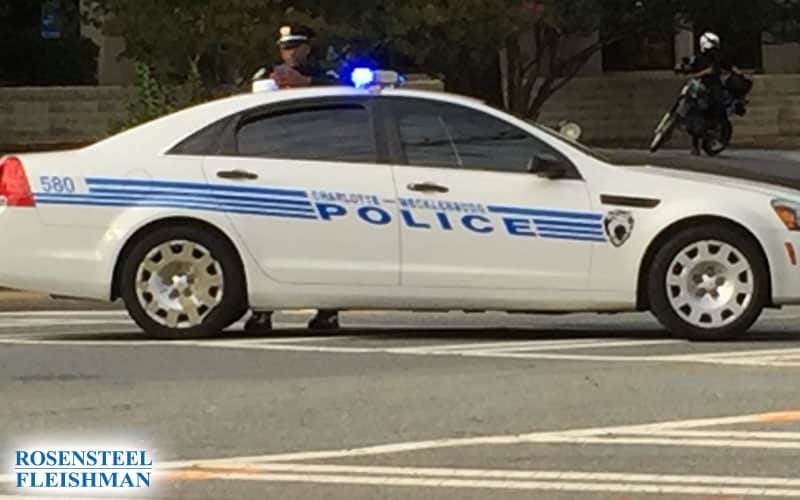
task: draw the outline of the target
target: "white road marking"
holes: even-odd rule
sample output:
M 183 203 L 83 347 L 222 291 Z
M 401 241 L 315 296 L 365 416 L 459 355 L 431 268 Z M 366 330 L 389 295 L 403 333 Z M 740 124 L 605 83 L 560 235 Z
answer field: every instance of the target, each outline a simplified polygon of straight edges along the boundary
M 329 340 L 357 340 L 365 337 L 350 336 L 312 337 L 290 337 L 258 339 L 154 340 L 69 340 L 69 336 L 75 332 L 45 332 L 41 334 L 17 334 L 0 336 L 0 344 L 66 346 L 70 345 L 123 347 L 164 346 L 182 346 L 315 353 L 352 354 L 378 354 L 432 356 L 456 356 L 481 358 L 603 362 L 648 363 L 687 363 L 754 366 L 780 368 L 800 368 L 800 352 L 789 348 L 790 357 L 752 357 L 740 356 L 739 352 L 685 355 L 610 355 L 588 354 L 558 354 L 545 351 L 563 351 L 571 349 L 625 347 L 678 344 L 683 341 L 667 340 L 577 343 L 568 341 L 562 344 L 549 343 L 543 347 L 537 340 L 526 343 L 516 343 L 512 350 L 462 350 L 446 349 L 447 345 L 403 347 L 359 347 L 312 345 L 295 345 L 295 343 L 306 343 Z M 111 331 L 105 333 L 140 333 L 135 331 Z M 65 336 L 64 340 L 48 338 L 53 336 Z M 751 355 L 762 351 L 749 351 Z M 780 349 L 768 352 L 785 352 Z
M 320 484 L 381 486 L 401 486 L 423 488 L 447 488 L 454 489 L 463 488 L 501 490 L 518 490 L 633 493 L 698 495 L 736 495 L 782 497 L 800 497 L 800 489 L 751 487 L 707 486 L 662 483 L 642 484 L 627 482 L 596 483 L 575 481 L 532 481 L 514 480 L 464 479 L 440 477 L 435 478 L 369 475 L 340 475 L 273 473 L 259 474 L 230 472 L 232 473 L 215 473 L 211 476 L 216 479 L 273 482 L 284 483 L 288 482 Z
M 576 439 L 582 437 L 593 437 L 617 434 L 645 433 L 656 436 L 661 431 L 758 423 L 777 421 L 800 421 L 800 411 L 783 412 L 763 413 L 736 416 L 667 421 L 652 423 L 589 428 L 555 431 L 542 431 L 525 434 L 500 435 L 463 438 L 449 438 L 377 445 L 345 449 L 272 454 L 191 461 L 175 462 L 165 467 L 189 467 L 201 464 L 205 465 L 280 462 L 332 459 L 381 455 L 428 450 L 485 445 L 511 445 L 537 443 L 547 439 Z
M 147 346 L 179 346 L 232 348 L 241 349 L 267 349 L 273 346 L 280 350 L 285 350 L 281 344 L 295 342 L 306 342 L 347 339 L 349 337 L 317 337 L 283 337 L 251 340 L 247 339 L 237 340 L 132 340 L 82 340 L 38 339 L 0 338 L 0 344 L 39 345 L 94 346 L 124 346 L 128 347 Z M 290 349 L 303 347 L 287 345 Z M 65 333 L 61 335 L 69 335 Z
M 528 352 L 593 348 L 629 347 L 653 345 L 682 344 L 686 342 L 679 340 L 621 340 L 613 339 L 573 339 L 551 340 L 532 340 L 508 342 L 487 343 L 449 344 L 429 345 L 396 349 L 392 352 L 403 353 L 436 354 L 462 354 L 466 355 L 474 353 L 499 353 Z
M 353 474 L 399 476 L 466 478 L 564 481 L 594 481 L 601 482 L 618 481 L 643 483 L 652 482 L 694 484 L 772 486 L 786 487 L 791 486 L 800 487 L 800 479 L 779 477 L 735 476 L 656 474 L 591 472 L 546 470 L 508 470 L 486 469 L 385 466 L 338 465 L 323 464 L 271 463 L 267 464 L 250 464 L 246 468 L 254 471 L 323 474 Z M 239 472 L 240 467 L 232 466 L 230 472 Z M 225 466 L 215 468 L 225 473 Z
M 786 442 L 761 440 L 709 439 L 679 439 L 648 437 L 574 437 L 553 435 L 555 436 L 541 436 L 533 437 L 523 442 L 528 443 L 553 444 L 597 445 L 607 444 L 636 445 L 679 446 L 685 447 L 734 448 L 777 449 L 800 449 L 800 441 Z
M 540 351 L 563 350 L 594 348 L 640 347 L 643 346 L 666 345 L 685 344 L 685 341 L 675 340 L 641 340 L 637 341 L 629 340 L 611 340 L 613 341 L 602 342 L 588 341 L 571 343 L 547 345 L 541 346 L 537 343 L 529 342 L 526 346 L 524 345 L 509 349 L 504 348 L 476 349 L 475 352 L 490 354 L 495 353 L 533 352 Z M 463 354 L 471 351 L 459 351 Z
M 800 348 L 785 348 L 781 349 L 744 350 L 699 354 L 675 355 L 668 357 L 676 359 L 685 358 L 689 359 L 693 358 L 714 359 L 724 359 L 747 358 L 766 356 L 780 354 L 789 354 L 796 355 L 800 354 Z
M 646 445 L 713 446 L 733 447 L 745 445 L 763 449 L 781 445 L 800 447 L 800 433 L 781 432 L 695 431 L 691 429 L 740 424 L 800 421 L 800 410 L 745 415 L 554 431 L 542 431 L 519 435 L 505 435 L 406 442 L 337 450 L 271 454 L 258 456 L 172 461 L 156 464 L 156 478 L 171 481 L 214 480 L 231 480 L 315 484 L 398 486 L 425 488 L 464 488 L 553 491 L 596 492 L 793 497 L 800 497 L 800 478 L 737 476 L 691 475 L 648 473 L 481 469 L 296 463 L 309 460 L 372 456 L 427 450 L 482 445 L 581 442 L 579 443 L 627 444 L 631 440 L 624 435 L 648 433 L 647 438 L 633 438 Z M 13 475 L 0 475 L 0 483 L 13 483 Z M 737 439 L 693 439 L 696 437 L 724 437 Z M 690 439 L 668 439 L 671 435 Z M 607 438 L 618 434 L 622 438 Z
M 666 430 L 659 430 L 657 436 L 664 437 L 674 437 L 678 438 L 682 437 L 691 438 L 716 438 L 739 439 L 760 439 L 794 441 L 800 442 L 800 432 L 778 431 L 759 432 L 751 431 L 684 431 L 676 430 L 672 431 Z M 652 435 L 653 431 L 626 431 L 626 434 L 631 434 Z
M 463 351 L 497 349 L 513 349 L 518 347 L 535 346 L 563 345 L 580 344 L 591 342 L 597 344 L 618 340 L 611 337 L 611 339 L 570 339 L 548 340 L 532 340 L 518 341 L 496 342 L 475 342 L 463 344 L 441 344 L 417 346 L 397 349 L 398 352 L 414 352 L 423 350 L 440 352 L 453 351 Z
M 130 347 L 161 345 L 336 354 L 373 354 L 470 357 L 483 358 L 618 363 L 693 363 L 729 366 L 733 365 L 778 368 L 800 368 L 800 348 L 772 349 L 702 353 L 649 355 L 608 355 L 597 352 L 602 349 L 687 344 L 681 339 L 655 339 L 649 340 L 602 338 L 522 340 L 498 342 L 480 342 L 384 347 L 373 345 L 364 347 L 356 345 L 314 345 L 314 342 L 358 340 L 363 337 L 343 336 L 295 338 L 289 337 L 262 339 L 209 339 L 180 341 L 142 340 L 70 340 L 69 335 L 74 332 L 47 332 L 25 333 L 15 332 L 13 328 L 33 328 L 43 326 L 108 326 L 106 333 L 141 333 L 126 311 L 110 311 L 41 311 L 0 313 L 0 330 L 6 331 L 0 337 L 0 344 L 67 346 L 73 345 Z M 277 315 L 289 315 L 284 321 L 275 321 L 275 331 L 283 329 L 304 329 L 306 323 L 298 317 L 312 311 L 277 311 Z M 377 330 L 419 329 L 420 325 L 385 324 L 378 325 L 358 322 L 347 327 Z M 226 331 L 242 331 L 245 321 L 239 321 Z M 584 353 L 556 351 L 577 351 L 590 348 L 596 352 Z M 452 326 L 436 326 L 425 329 L 452 329 Z M 55 335 L 66 337 L 62 340 L 51 339 Z M 130 326 L 130 332 L 119 329 Z M 457 327 L 461 329 L 470 329 L 478 327 Z

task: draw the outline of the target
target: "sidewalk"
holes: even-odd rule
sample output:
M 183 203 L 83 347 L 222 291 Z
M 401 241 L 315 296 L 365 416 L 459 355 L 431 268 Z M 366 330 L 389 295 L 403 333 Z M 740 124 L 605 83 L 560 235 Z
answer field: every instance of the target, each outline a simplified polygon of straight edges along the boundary
M 0 312 L 16 311 L 55 310 L 115 310 L 124 308 L 121 302 L 112 303 L 81 300 L 55 299 L 46 294 L 0 288 Z

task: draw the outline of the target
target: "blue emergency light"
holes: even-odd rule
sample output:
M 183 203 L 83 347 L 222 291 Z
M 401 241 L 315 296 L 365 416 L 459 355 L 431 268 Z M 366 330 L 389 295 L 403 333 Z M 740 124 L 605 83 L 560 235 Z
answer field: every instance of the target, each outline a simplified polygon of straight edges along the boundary
M 355 88 L 371 88 L 394 87 L 401 86 L 405 81 L 404 77 L 395 71 L 385 70 L 375 70 L 365 67 L 358 67 L 353 69 L 350 76 L 350 81 Z
M 374 71 L 368 68 L 355 68 L 351 75 L 351 81 L 354 86 L 358 88 L 364 87 L 374 82 L 376 76 Z

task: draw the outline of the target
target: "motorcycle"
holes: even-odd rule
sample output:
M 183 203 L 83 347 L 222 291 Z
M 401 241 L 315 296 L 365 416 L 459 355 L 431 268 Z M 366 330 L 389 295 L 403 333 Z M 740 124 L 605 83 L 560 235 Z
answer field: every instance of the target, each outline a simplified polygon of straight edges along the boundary
M 722 76 L 724 114 L 713 116 L 707 112 L 713 105 L 711 93 L 701 80 L 694 78 L 685 84 L 672 108 L 664 115 L 654 132 L 654 136 L 649 149 L 654 153 L 669 141 L 676 128 L 681 128 L 702 138 L 700 147 L 710 156 L 716 156 L 729 147 L 733 133 L 731 118 L 735 115 L 746 116 L 749 93 L 752 89 L 753 81 L 744 75 L 730 73 Z M 685 57 L 679 72 L 685 73 L 689 60 Z

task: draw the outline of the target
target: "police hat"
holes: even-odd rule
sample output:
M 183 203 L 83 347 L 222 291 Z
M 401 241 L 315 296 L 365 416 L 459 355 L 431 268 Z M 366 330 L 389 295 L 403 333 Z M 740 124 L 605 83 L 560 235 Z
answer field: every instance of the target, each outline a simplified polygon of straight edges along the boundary
M 291 48 L 309 42 L 315 35 L 314 31 L 309 27 L 302 25 L 285 25 L 280 28 L 280 37 L 277 43 L 282 48 Z

